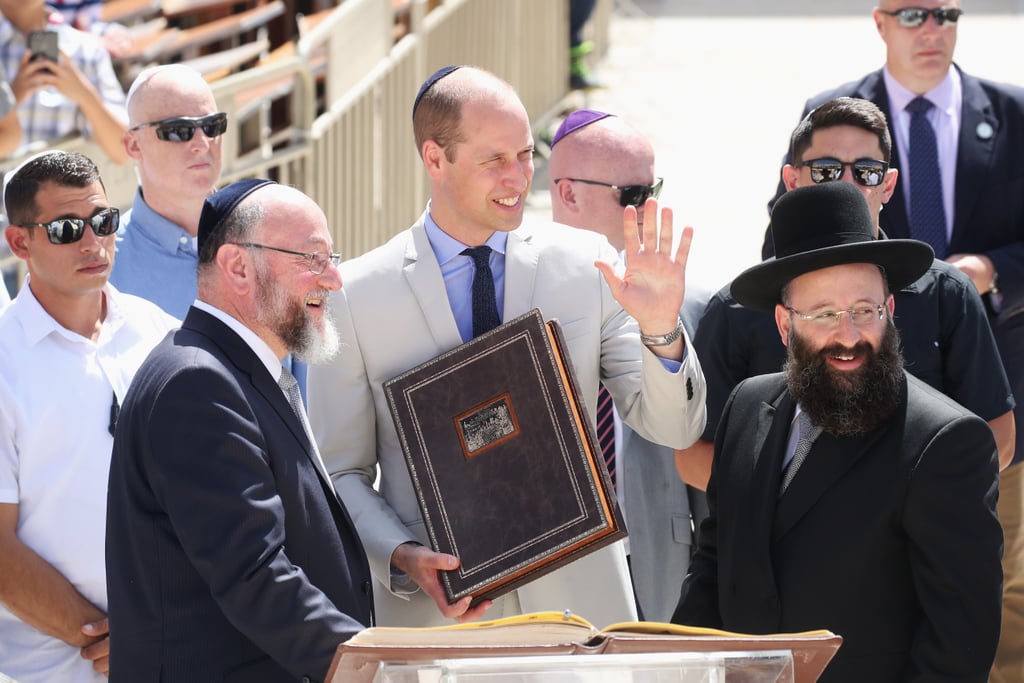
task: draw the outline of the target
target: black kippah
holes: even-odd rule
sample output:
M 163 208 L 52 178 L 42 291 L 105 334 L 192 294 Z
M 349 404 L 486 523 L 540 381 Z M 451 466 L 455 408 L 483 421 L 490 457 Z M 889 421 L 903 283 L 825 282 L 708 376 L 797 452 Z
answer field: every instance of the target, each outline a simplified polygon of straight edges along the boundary
M 261 187 L 275 183 L 267 179 L 244 179 L 230 184 L 207 197 L 204 203 L 199 221 L 197 236 L 197 249 L 202 254 L 205 243 L 220 229 L 227 218 L 244 198 Z
M 414 117 L 417 109 L 422 98 L 431 87 L 440 80 L 459 69 L 461 65 L 454 66 L 450 65 L 441 68 L 436 71 L 423 82 L 415 98 L 412 111 Z

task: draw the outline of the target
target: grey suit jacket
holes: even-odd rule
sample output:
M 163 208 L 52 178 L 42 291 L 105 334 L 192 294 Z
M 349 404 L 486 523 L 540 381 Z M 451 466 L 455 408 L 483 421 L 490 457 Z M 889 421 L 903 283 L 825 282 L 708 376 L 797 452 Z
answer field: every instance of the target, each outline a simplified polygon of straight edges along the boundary
M 691 509 L 691 496 L 704 494 L 700 491 L 690 491 L 678 476 L 673 449 L 647 440 L 623 423 L 622 428 L 622 450 L 625 474 L 625 513 L 629 534 L 630 569 L 637 602 L 644 618 L 649 621 L 669 622 L 678 598 L 680 585 L 688 570 L 693 542 L 693 522 L 699 523 L 699 511 Z M 706 288 L 688 282 L 685 300 L 680 314 L 686 331 L 691 339 L 695 336 L 697 324 L 712 292 Z
M 439 267 L 421 220 L 383 246 L 342 265 L 343 289 L 330 303 L 344 346 L 333 363 L 313 369 L 309 378 L 310 421 L 339 495 L 350 511 L 369 557 L 372 573 L 379 584 L 375 592 L 377 624 L 423 626 L 446 623 L 430 598 L 413 586 L 392 585 L 390 558 L 397 545 L 411 541 L 429 544 L 398 439 L 382 389 L 384 381 L 462 343 L 449 303 Z M 594 420 L 599 381 L 604 381 L 625 421 L 650 439 L 676 447 L 687 447 L 700 435 L 705 419 L 705 386 L 696 356 L 690 352 L 678 373 L 668 373 L 657 357 L 639 343 L 637 325 L 615 301 L 593 261 L 618 262 L 616 253 L 602 236 L 552 223 L 525 223 L 507 236 L 504 313 L 506 320 L 538 307 L 546 319 L 557 318 L 561 323 L 590 416 Z M 622 544 L 614 544 L 537 580 L 497 602 L 490 616 L 530 611 L 571 609 L 599 625 L 636 618 Z

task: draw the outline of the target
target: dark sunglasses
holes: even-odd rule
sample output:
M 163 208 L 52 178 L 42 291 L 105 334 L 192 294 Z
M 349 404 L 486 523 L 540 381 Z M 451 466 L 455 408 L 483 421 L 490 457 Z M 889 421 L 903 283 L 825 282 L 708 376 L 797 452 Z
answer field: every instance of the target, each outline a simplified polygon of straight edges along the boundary
M 867 187 L 875 187 L 882 183 L 889 164 L 884 161 L 868 159 L 861 159 L 853 162 L 845 163 L 833 158 L 821 158 L 793 164 L 795 168 L 809 167 L 811 180 L 816 184 L 835 181 L 841 179 L 845 168 L 850 166 L 853 179 L 857 184 Z
M 562 180 L 606 187 L 619 191 L 619 202 L 622 207 L 630 206 L 639 207 L 650 197 L 659 197 L 663 184 L 663 178 L 658 178 L 654 185 L 636 185 L 620 186 L 604 182 L 574 178 L 561 178 L 556 180 L 556 184 Z
M 87 219 L 72 217 L 62 217 L 46 223 L 32 223 L 21 226 L 27 228 L 40 227 L 45 228 L 48 239 L 52 244 L 61 245 L 75 243 L 83 238 L 86 225 L 90 226 L 94 233 L 99 237 L 108 236 L 116 232 L 119 226 L 119 209 L 111 207 L 103 210 Z
M 912 7 L 892 11 L 880 10 L 883 14 L 896 17 L 900 26 L 910 28 L 921 27 L 925 22 L 929 14 L 933 16 L 937 25 L 942 26 L 947 22 L 956 23 L 963 12 L 958 8 L 940 8 L 930 9 Z
M 215 138 L 225 133 L 227 128 L 227 113 L 221 112 L 201 117 L 176 117 L 137 125 L 129 130 L 134 131 L 148 127 L 154 127 L 157 138 L 163 141 L 178 142 L 184 142 L 189 141 L 193 138 L 196 128 L 200 128 L 208 138 Z

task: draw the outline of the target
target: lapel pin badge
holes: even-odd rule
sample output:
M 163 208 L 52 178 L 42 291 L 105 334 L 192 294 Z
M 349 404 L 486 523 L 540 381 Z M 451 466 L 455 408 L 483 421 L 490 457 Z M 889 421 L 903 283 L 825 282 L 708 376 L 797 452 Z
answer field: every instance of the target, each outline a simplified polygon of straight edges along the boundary
M 979 139 L 984 140 L 992 139 L 994 132 L 993 126 L 990 123 L 982 121 L 984 122 L 979 123 L 976 129 L 976 134 Z

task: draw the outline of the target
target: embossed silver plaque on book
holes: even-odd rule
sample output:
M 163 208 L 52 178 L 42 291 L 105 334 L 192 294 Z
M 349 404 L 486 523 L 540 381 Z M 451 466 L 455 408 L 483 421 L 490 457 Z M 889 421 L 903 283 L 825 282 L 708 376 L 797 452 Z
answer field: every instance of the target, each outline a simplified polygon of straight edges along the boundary
M 383 384 L 433 550 L 459 556 L 461 567 L 440 574 L 450 602 L 472 594 L 474 604 L 485 599 L 493 599 L 625 536 L 625 528 L 591 421 L 581 398 L 558 321 L 545 322 L 537 308 L 384 383 Z

